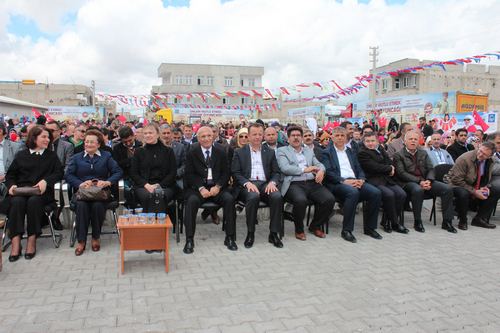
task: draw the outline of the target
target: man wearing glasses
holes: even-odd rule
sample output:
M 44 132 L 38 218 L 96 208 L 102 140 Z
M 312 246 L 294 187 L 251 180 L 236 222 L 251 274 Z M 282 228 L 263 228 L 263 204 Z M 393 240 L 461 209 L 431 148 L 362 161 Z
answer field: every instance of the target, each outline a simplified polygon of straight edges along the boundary
M 491 141 L 487 141 L 477 150 L 468 152 L 461 155 L 455 162 L 454 166 L 444 178 L 444 181 L 452 186 L 454 195 L 456 199 L 455 209 L 459 215 L 459 229 L 464 230 L 468 230 L 467 221 L 467 210 L 470 198 L 478 201 L 478 212 L 471 222 L 472 226 L 494 229 L 496 225 L 489 223 L 490 217 L 500 198 L 500 188 L 493 186 L 489 184 L 494 163 L 491 159 L 493 155 L 497 150 L 496 144 Z
M 82 122 L 81 122 L 76 125 L 74 132 L 74 134 L 68 138 L 68 141 L 74 145 L 75 151 L 76 154 L 79 150 L 76 150 L 77 147 L 82 146 L 83 148 L 84 141 L 83 143 L 84 134 L 85 136 L 87 126 Z M 84 150 L 80 149 L 79 152 Z

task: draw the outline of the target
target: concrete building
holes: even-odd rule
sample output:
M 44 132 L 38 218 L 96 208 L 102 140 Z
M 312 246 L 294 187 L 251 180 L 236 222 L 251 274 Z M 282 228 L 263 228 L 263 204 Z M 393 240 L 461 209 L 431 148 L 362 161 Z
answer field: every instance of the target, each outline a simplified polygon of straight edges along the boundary
M 158 75 L 162 80 L 162 86 L 152 86 L 151 94 L 175 94 L 229 92 L 254 90 L 263 89 L 262 84 L 262 77 L 264 74 L 264 67 L 248 66 L 212 65 L 190 64 L 182 64 L 162 63 L 158 70 Z M 240 95 L 236 95 L 233 97 L 225 97 L 221 99 L 207 99 L 205 100 L 193 98 L 169 98 L 167 104 L 177 103 L 210 106 L 246 106 L 259 104 L 263 104 L 262 98 L 258 97 L 254 98 Z
M 85 85 L 67 84 L 48 84 L 42 83 L 34 84 L 34 80 L 24 80 L 27 81 L 31 81 L 31 84 L 26 84 L 21 81 L 0 82 L 0 96 L 4 96 L 20 100 L 27 102 L 50 107 L 55 106 L 92 106 L 93 98 L 93 94 L 91 89 Z
M 49 109 L 45 106 L 44 106 L 15 99 L 10 97 L 0 96 L 0 116 L 3 120 L 7 116 L 12 119 L 13 118 L 19 118 L 25 116 L 30 119 L 34 119 L 34 113 L 32 107 L 42 114 Z
M 488 110 L 500 110 L 500 66 L 489 66 L 478 64 L 467 64 L 465 65 L 445 65 L 446 71 L 438 66 L 415 72 L 401 74 L 397 76 L 381 76 L 380 83 L 377 83 L 375 93 L 376 98 L 386 98 L 411 95 L 417 95 L 435 93 L 450 91 L 473 91 L 482 90 L 489 94 Z M 435 62 L 428 60 L 409 59 L 407 58 L 390 63 L 387 65 L 376 68 L 376 73 L 393 71 L 406 68 L 422 66 Z M 370 86 L 370 100 L 372 97 L 372 89 Z M 373 70 L 370 70 L 370 74 L 373 74 Z
M 267 99 L 262 103 L 267 104 L 273 104 L 277 103 L 280 104 L 280 109 L 276 111 L 272 111 L 266 110 L 259 114 L 259 118 L 264 119 L 278 119 L 279 122 L 283 123 L 287 123 L 287 111 L 291 109 L 295 109 L 299 108 L 316 106 L 329 105 L 338 105 L 338 101 L 336 99 L 324 101 L 309 101 L 287 102 L 283 102 L 279 99 Z

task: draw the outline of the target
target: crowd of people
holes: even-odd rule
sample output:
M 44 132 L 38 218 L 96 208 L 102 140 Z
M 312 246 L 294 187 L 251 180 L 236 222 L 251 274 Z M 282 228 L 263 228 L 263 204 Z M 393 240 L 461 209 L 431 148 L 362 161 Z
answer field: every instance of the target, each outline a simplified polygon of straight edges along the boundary
M 358 202 L 364 202 L 363 233 L 375 239 L 383 239 L 377 231 L 381 207 L 385 217 L 381 224 L 385 232 L 410 233 L 401 218 L 404 209 L 413 211 L 415 232 L 426 232 L 421 216 L 424 199 L 441 197 L 442 229 L 455 234 L 454 219 L 458 215 L 458 229 L 468 230 L 467 210 L 471 209 L 477 213 L 469 225 L 487 228 L 496 228 L 489 220 L 500 197 L 500 131 L 485 135 L 481 130 L 471 133 L 462 128 L 448 134 L 435 129 L 422 118 L 418 127 L 391 119 L 386 130 L 371 123 L 358 124 L 345 121 L 329 132 L 297 125 L 265 124 L 260 120 L 250 123 L 215 123 L 210 120 L 194 124 L 128 121 L 122 123 L 119 117 L 111 114 L 107 119 L 73 123 L 69 122 L 47 121 L 42 114 L 34 124 L 24 124 L 18 120 L 0 125 L 0 191 L 3 198 L 0 211 L 9 215 L 8 225 L 12 246 L 9 262 L 17 261 L 22 255 L 21 237 L 25 232 L 25 220 L 28 239 L 24 258 L 31 259 L 36 255 L 36 238 L 44 224 L 44 206 L 53 205 L 52 219 L 55 229 L 64 229 L 59 218 L 61 211 L 53 192 L 54 184 L 64 179 L 75 192 L 96 183 L 100 187 L 110 187 L 112 194 L 119 180 L 123 179 L 127 188 L 126 201 L 130 208 L 141 207 L 145 213 L 151 212 L 150 198 L 156 190 L 162 193 L 166 214 L 178 214 L 185 226 L 186 242 L 183 251 L 187 254 L 194 253 L 197 210 L 207 201 L 215 202 L 223 212 L 225 236 L 224 245 L 233 252 L 238 249 L 235 239 L 237 202 L 243 202 L 246 214 L 247 233 L 243 244 L 246 249 L 254 245 L 258 210 L 263 200 L 270 210 L 268 242 L 278 248 L 283 247 L 280 233 L 284 203 L 292 204 L 292 214 L 286 217 L 294 221 L 295 239 L 306 241 L 304 218 L 308 206 L 315 205 L 315 213 L 307 229 L 314 236 L 325 239 L 324 226 L 333 214 L 334 203 L 341 203 L 343 214 L 341 237 L 348 242 L 357 242 L 353 233 Z M 71 204 L 76 213 L 76 228 L 78 244 L 74 255 L 81 256 L 86 248 L 88 228 L 92 226 L 92 251 L 100 251 L 99 240 L 107 203 L 112 200 L 86 201 L 73 194 Z M 218 209 L 206 209 L 200 214 L 204 221 L 210 216 L 215 225 L 220 223 Z M 184 210 L 180 212 L 166 208 L 173 198 L 184 201 Z M 16 189 L 26 187 L 36 188 L 38 193 L 16 194 Z

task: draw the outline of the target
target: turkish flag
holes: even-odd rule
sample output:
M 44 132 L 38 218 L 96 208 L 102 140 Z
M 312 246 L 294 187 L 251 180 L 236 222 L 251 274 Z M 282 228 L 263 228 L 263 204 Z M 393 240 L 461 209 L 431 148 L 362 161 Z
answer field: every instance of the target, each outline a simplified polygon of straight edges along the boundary
M 125 116 L 124 115 L 120 115 L 119 119 L 121 123 L 122 122 L 126 122 L 127 120 Z
M 481 127 L 484 133 L 485 132 L 489 129 L 489 125 L 487 124 L 486 123 L 478 113 L 478 112 L 474 110 L 473 114 L 474 122 L 474 126 L 475 124 L 476 128 Z
M 36 109 L 32 107 L 32 111 L 34 112 L 35 116 L 35 118 L 37 118 L 41 115 Z M 52 121 L 55 120 L 50 117 L 51 116 L 46 115 L 45 116 L 47 121 Z

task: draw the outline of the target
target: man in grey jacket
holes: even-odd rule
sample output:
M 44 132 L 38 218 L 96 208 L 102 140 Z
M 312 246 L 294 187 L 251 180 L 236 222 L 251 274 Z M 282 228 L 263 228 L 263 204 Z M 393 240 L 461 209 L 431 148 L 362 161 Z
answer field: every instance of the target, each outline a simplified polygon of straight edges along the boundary
M 309 231 L 317 237 L 324 238 L 325 234 L 320 229 L 323 224 L 328 222 L 329 217 L 335 203 L 335 199 L 331 192 L 321 184 L 325 174 L 325 166 L 317 160 L 312 150 L 308 148 L 302 147 L 303 131 L 301 127 L 297 126 L 290 126 L 287 131 L 289 146 L 278 148 L 277 153 L 277 161 L 282 174 L 282 185 L 281 192 L 284 197 L 292 203 L 296 238 L 300 240 L 306 240 L 303 222 L 307 206 L 308 200 L 315 202 L 315 213 L 312 221 L 309 227 Z
M 454 161 L 450 154 L 445 150 L 441 148 L 441 134 L 435 132 L 431 137 L 431 147 L 426 149 L 430 159 L 433 166 L 440 164 L 449 164 L 453 165 Z
M 389 144 L 388 147 L 387 152 L 390 158 L 393 159 L 395 153 L 405 147 L 404 141 L 404 137 L 406 133 L 412 130 L 412 127 L 410 123 L 402 123 L 400 127 L 401 137 L 397 139 L 392 140 Z
M 405 133 L 405 148 L 401 149 L 395 154 L 393 159 L 398 183 L 406 192 L 412 204 L 414 217 L 415 220 L 414 225 L 415 230 L 419 232 L 425 232 L 422 222 L 421 215 L 422 206 L 424 195 L 428 195 L 432 197 L 441 197 L 443 220 L 441 228 L 453 233 L 457 232 L 452 223 L 454 215 L 453 210 L 453 191 L 451 186 L 435 180 L 435 171 L 428 155 L 423 149 L 419 149 L 419 135 L 413 131 Z

